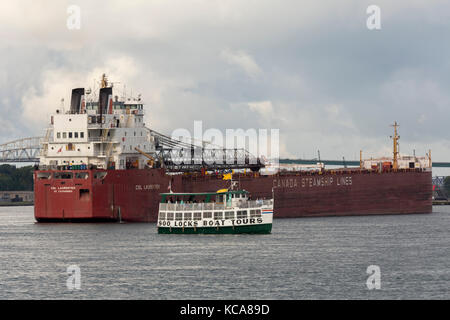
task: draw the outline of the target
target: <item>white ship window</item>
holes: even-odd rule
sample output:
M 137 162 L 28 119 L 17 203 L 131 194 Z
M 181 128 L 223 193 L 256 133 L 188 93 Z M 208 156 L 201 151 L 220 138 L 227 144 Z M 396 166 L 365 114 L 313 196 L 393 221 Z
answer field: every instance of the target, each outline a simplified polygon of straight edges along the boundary
M 50 179 L 51 177 L 51 173 L 49 172 L 39 172 L 37 173 L 37 177 L 39 180 L 46 179 Z
M 65 132 L 64 131 L 62 135 L 64 140 L 65 139 L 67 138 L 67 133 Z
M 179 221 L 182 220 L 183 214 L 182 212 L 176 212 L 175 219 L 175 220 Z
M 257 209 L 258 210 L 250 210 L 250 217 L 252 218 L 257 217 L 261 217 L 261 210 Z
M 225 219 L 234 219 L 234 211 L 226 211 L 225 214 Z
M 74 132 L 74 138 L 78 138 L 78 132 Z
M 239 210 L 241 211 L 237 211 L 237 219 L 240 219 L 247 218 L 247 210 Z
M 72 179 L 73 175 L 73 173 L 71 172 L 55 172 L 54 175 L 54 179 Z
M 80 132 L 80 138 L 84 138 L 84 132 Z
M 136 132 L 134 132 L 134 136 L 136 136 Z
M 107 173 L 108 172 L 98 172 L 94 173 L 94 179 L 104 179 Z
M 184 215 L 184 220 L 192 220 L 192 212 L 185 212 Z
M 72 138 L 72 132 L 69 132 L 68 137 L 71 138 Z
M 223 212 L 214 212 L 214 218 L 215 220 L 219 220 L 223 219 Z
M 160 212 L 159 215 L 159 220 L 165 220 L 165 212 Z
M 172 212 L 167 212 L 167 220 L 174 220 L 174 213 Z
M 201 220 L 201 212 L 194 212 L 193 220 Z
M 61 133 L 59 132 L 57 132 L 57 139 L 60 139 L 61 137 Z
M 204 219 L 208 219 L 212 218 L 212 212 L 203 212 L 203 217 Z
M 89 173 L 87 172 L 79 172 L 75 173 L 75 178 L 78 179 L 88 179 L 89 175 Z

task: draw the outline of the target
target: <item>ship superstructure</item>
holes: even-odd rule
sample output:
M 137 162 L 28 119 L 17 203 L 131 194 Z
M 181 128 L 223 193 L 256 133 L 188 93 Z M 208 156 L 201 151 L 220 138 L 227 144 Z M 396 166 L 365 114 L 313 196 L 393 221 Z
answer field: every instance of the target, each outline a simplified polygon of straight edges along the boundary
M 113 97 L 112 88 L 109 84 L 104 74 L 97 102 L 95 95 L 89 90 L 82 88 L 73 89 L 70 110 L 66 112 L 59 109 L 51 117 L 51 122 L 46 134 L 40 157 L 40 164 L 42 168 L 55 169 L 66 167 L 75 168 L 121 169 L 134 168 L 143 169 L 149 160 L 143 153 L 155 156 L 155 139 L 145 127 L 144 119 L 143 102 L 140 97 L 120 100 L 118 96 Z

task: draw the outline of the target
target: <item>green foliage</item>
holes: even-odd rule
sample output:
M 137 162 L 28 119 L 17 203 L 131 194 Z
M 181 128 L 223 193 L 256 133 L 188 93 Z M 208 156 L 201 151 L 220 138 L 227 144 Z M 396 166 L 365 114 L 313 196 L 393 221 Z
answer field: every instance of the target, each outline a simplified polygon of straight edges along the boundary
M 0 166 L 0 191 L 33 191 L 33 176 L 34 166 L 26 166 L 18 168 L 11 165 L 5 164 Z

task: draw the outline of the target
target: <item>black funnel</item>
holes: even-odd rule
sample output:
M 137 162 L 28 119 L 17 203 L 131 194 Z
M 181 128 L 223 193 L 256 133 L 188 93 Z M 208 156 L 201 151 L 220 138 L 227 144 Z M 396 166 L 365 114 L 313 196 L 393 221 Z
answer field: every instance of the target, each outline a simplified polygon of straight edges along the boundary
M 72 90 L 71 103 L 70 108 L 70 112 L 71 114 L 75 114 L 80 113 L 82 101 L 83 98 L 84 100 L 85 89 L 83 88 L 77 88 Z
M 100 89 L 99 98 L 99 113 L 100 115 L 107 114 L 108 112 L 108 108 L 109 98 L 112 97 L 112 88 L 110 87 L 106 87 L 108 88 L 102 88 Z

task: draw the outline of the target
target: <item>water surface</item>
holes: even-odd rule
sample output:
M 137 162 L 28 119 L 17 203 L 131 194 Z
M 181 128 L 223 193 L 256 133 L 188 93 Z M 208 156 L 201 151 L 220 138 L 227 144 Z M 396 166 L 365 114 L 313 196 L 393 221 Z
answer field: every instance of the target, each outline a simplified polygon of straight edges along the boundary
M 33 216 L 33 207 L 0 207 L 0 298 L 5 299 L 450 299 L 450 206 L 435 206 L 433 214 L 409 215 L 275 219 L 271 235 L 157 235 L 156 224 L 37 224 Z M 381 271 L 381 290 L 367 290 L 366 281 L 369 276 L 366 272 L 368 265 L 378 265 Z M 81 289 L 69 290 L 66 284 L 68 278 L 67 269 L 71 265 L 79 266 L 81 273 Z

